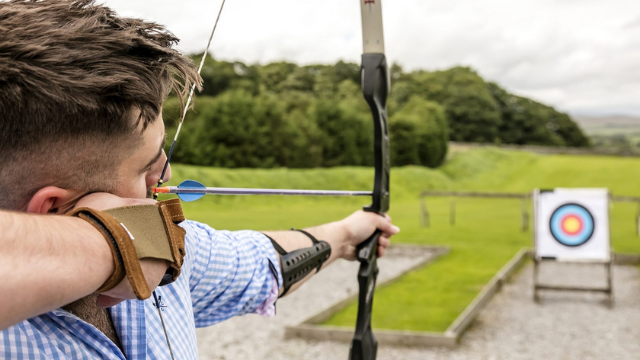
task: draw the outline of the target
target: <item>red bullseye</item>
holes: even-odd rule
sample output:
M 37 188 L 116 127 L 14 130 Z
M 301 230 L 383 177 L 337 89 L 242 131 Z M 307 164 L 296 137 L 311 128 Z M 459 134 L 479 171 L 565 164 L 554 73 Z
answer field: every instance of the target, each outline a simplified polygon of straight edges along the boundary
M 583 228 L 583 222 L 581 218 L 573 214 L 569 214 L 562 218 L 560 223 L 563 231 L 564 232 L 569 235 L 575 235 L 581 232 Z

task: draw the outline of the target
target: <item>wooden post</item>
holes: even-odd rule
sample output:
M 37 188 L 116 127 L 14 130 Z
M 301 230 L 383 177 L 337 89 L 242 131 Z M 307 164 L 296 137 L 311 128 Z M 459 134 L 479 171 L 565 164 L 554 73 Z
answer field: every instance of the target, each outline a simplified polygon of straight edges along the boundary
M 529 217 L 527 208 L 526 199 L 524 196 L 521 200 L 522 221 L 522 231 L 524 232 L 528 231 L 529 221 Z
M 638 209 L 636 215 L 636 217 L 637 233 L 640 238 L 640 203 L 638 203 Z
M 533 258 L 534 262 L 533 281 L 533 298 L 535 303 L 539 303 L 540 299 L 538 293 L 538 278 L 539 264 L 539 260 L 537 256 L 535 254 L 535 248 Z
M 450 225 L 453 226 L 455 225 L 455 200 L 453 199 L 451 199 L 450 204 Z
M 608 297 L 608 304 L 609 308 L 613 308 L 613 297 L 612 278 L 612 274 L 613 252 L 610 256 L 609 262 L 605 264 L 606 269 L 607 273 Z
M 422 195 L 420 200 L 421 210 L 421 217 L 420 221 L 421 227 L 425 227 L 429 228 L 430 226 L 430 218 L 429 213 L 426 206 L 425 200 L 425 196 L 423 195 Z

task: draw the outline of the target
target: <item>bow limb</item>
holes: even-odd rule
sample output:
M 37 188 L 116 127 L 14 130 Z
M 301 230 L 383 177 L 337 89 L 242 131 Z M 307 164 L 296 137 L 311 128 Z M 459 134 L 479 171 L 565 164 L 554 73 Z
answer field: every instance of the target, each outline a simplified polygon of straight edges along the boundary
M 374 163 L 375 167 L 374 186 L 371 205 L 364 208 L 365 211 L 374 212 L 381 214 L 386 213 L 389 209 L 389 180 L 390 168 L 389 139 L 387 119 L 386 101 L 390 86 L 389 75 L 384 49 L 384 39 L 383 34 L 381 0 L 360 0 L 361 4 L 363 35 L 363 50 L 361 70 L 362 74 L 362 89 L 364 97 L 371 110 L 374 123 Z M 374 234 L 357 247 L 357 256 L 360 266 L 358 275 L 359 289 L 359 298 L 356 328 L 350 351 L 350 360 L 374 360 L 377 355 L 377 341 L 371 329 L 371 321 L 373 298 L 378 271 L 377 260 L 378 239 L 381 233 L 378 229 Z

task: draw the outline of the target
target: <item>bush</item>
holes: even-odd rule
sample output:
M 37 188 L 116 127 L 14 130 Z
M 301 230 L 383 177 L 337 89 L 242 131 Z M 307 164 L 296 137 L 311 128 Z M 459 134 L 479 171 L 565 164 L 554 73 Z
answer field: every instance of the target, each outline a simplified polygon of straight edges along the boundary
M 373 124 L 370 111 L 359 91 L 359 87 L 349 80 L 344 80 L 338 86 L 337 94 L 330 98 L 320 98 L 312 108 L 311 114 L 322 134 L 323 143 L 322 150 L 322 166 L 369 165 L 373 164 L 372 148 L 373 144 Z
M 444 109 L 436 103 L 414 96 L 397 112 L 389 120 L 391 143 L 391 158 L 393 166 L 412 165 L 421 165 L 433 168 L 440 166 L 445 160 L 448 148 L 448 127 Z
M 360 64 L 340 62 L 333 65 L 313 65 L 301 66 L 286 62 L 248 65 L 240 62 L 227 62 L 208 58 L 203 70 L 204 92 L 194 100 L 194 109 L 188 112 L 173 158 L 177 162 L 200 165 L 227 167 L 289 167 L 372 166 L 373 129 L 370 110 L 360 92 Z M 569 116 L 543 104 L 511 94 L 493 83 L 486 83 L 475 71 L 465 66 L 435 72 L 420 71 L 405 72 L 395 63 L 390 69 L 393 89 L 388 98 L 390 121 L 392 161 L 394 165 L 416 164 L 437 167 L 444 161 L 447 151 L 447 139 L 471 142 L 527 144 L 565 146 L 588 146 L 590 142 Z M 175 97 L 165 101 L 163 114 L 170 140 L 180 117 L 179 103 Z
M 209 166 L 236 168 L 240 167 L 267 168 L 284 166 L 289 167 L 312 167 L 320 165 L 318 145 L 308 151 L 309 144 L 317 143 L 320 134 L 316 127 L 307 121 L 293 121 L 304 117 L 299 112 L 285 113 L 286 104 L 271 94 L 265 93 L 255 96 L 241 90 L 231 90 L 214 97 L 199 97 L 195 103 L 194 110 L 189 112 L 179 139 L 180 145 L 175 148 L 174 157 L 175 162 Z M 169 136 L 174 133 L 176 122 L 172 120 L 176 115 L 175 101 L 170 101 L 165 107 L 164 114 L 167 119 Z
M 494 143 L 500 141 L 499 127 L 502 121 L 499 107 L 489 91 L 483 79 L 469 67 L 455 67 L 447 70 L 431 72 L 423 71 L 417 71 L 405 74 L 396 74 L 397 81 L 393 85 L 393 91 L 389 99 L 391 108 L 401 107 L 408 102 L 411 97 L 417 95 L 424 99 L 437 102 L 444 108 L 448 122 L 450 139 L 454 141 Z

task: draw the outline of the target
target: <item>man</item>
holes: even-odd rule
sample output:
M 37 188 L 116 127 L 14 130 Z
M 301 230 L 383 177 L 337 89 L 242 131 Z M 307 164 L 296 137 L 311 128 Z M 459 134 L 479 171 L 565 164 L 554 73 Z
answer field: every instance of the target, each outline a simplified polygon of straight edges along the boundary
M 0 3 L 0 112 L 3 129 L 0 135 L 0 208 L 39 214 L 64 214 L 75 208 L 87 207 L 100 211 L 131 203 L 154 204 L 147 196 L 159 177 L 166 157 L 163 151 L 165 134 L 161 114 L 162 103 L 172 90 L 181 95 L 199 78 L 190 60 L 171 48 L 178 40 L 157 24 L 119 17 L 112 11 L 89 0 L 13 1 Z M 67 275 L 71 280 L 61 281 L 60 297 L 51 301 L 9 299 L 0 309 L 38 317 L 14 317 L 0 333 L 0 352 L 5 358 L 66 359 L 197 358 L 195 326 L 207 326 L 234 316 L 249 313 L 273 315 L 277 297 L 284 292 L 280 259 L 267 235 L 251 231 L 217 231 L 203 224 L 189 221 L 180 224 L 186 230 L 184 262 L 174 283 L 156 288 L 168 268 L 168 261 L 146 258 L 139 261 L 147 285 L 159 295 L 143 301 L 137 300 L 127 279 L 114 287 L 100 286 L 121 258 L 110 245 L 93 241 L 76 246 L 77 231 L 95 240 L 95 233 L 76 221 L 69 232 L 74 241 L 57 241 L 61 231 L 45 229 L 55 222 L 9 214 L 24 224 L 30 220 L 42 233 L 45 246 L 37 247 L 31 231 L 24 243 L 16 241 L 15 233 L 3 255 L 11 265 L 12 285 L 5 293 L 25 285 L 33 298 L 52 295 L 53 282 L 65 277 L 63 271 L 83 269 L 87 276 Z M 332 252 L 322 267 L 339 258 L 354 259 L 355 246 L 379 228 L 383 233 L 379 241 L 379 255 L 383 254 L 391 236 L 399 231 L 387 218 L 360 211 L 340 221 L 306 229 L 310 236 L 297 232 L 271 232 L 265 233 L 287 251 L 311 246 L 309 237 L 328 241 Z M 99 289 L 101 293 L 88 297 L 82 297 Z M 50 271 L 41 278 L 32 275 Z

